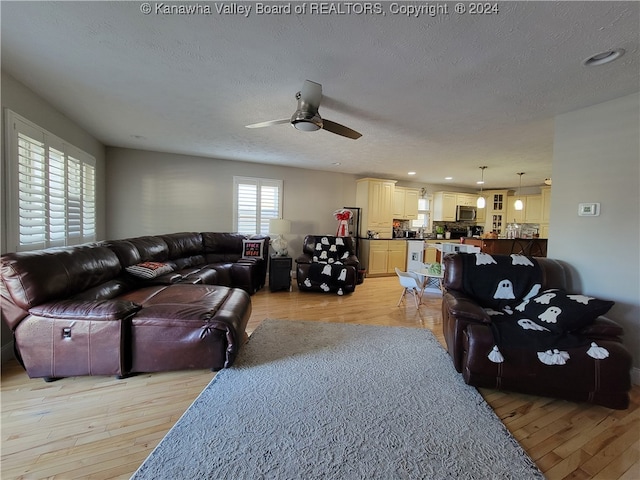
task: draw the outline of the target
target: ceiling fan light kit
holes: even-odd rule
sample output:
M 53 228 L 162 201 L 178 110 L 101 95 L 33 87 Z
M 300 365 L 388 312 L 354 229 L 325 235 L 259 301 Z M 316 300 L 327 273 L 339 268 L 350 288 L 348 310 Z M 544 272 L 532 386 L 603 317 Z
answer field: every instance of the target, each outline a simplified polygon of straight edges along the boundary
M 357 139 L 362 136 L 359 132 L 332 121 L 321 118 L 318 110 L 322 96 L 322 86 L 318 83 L 306 80 L 301 91 L 296 93 L 296 97 L 298 104 L 297 110 L 293 114 L 290 119 L 268 121 L 247 125 L 246 128 L 258 128 L 267 127 L 280 124 L 289 123 L 298 130 L 310 132 L 322 129 L 341 136 L 352 139 Z

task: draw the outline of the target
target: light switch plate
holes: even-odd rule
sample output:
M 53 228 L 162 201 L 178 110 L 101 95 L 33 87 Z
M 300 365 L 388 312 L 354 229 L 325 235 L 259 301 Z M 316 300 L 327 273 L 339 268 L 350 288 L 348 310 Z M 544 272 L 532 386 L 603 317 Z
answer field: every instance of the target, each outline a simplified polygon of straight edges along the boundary
M 598 216 L 600 213 L 600 203 L 579 203 L 578 214 L 580 216 Z

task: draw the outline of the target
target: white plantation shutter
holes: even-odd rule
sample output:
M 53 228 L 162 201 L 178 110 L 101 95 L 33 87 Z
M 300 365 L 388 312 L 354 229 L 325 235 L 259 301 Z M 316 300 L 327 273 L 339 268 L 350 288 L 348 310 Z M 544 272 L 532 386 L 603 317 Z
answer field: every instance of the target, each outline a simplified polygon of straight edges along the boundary
M 38 248 L 45 245 L 46 239 L 46 211 L 45 152 L 44 142 L 18 133 L 18 151 L 17 155 L 18 179 L 17 191 L 19 238 L 20 245 L 31 246 Z
M 247 177 L 234 177 L 234 217 L 237 232 L 249 235 L 256 234 L 269 234 L 269 218 L 280 218 L 282 209 L 282 181 L 278 180 Z
M 76 244 L 95 240 L 95 159 L 12 112 L 7 110 L 7 133 L 9 157 L 9 207 L 11 212 L 9 223 L 9 242 L 15 241 L 15 251 Z

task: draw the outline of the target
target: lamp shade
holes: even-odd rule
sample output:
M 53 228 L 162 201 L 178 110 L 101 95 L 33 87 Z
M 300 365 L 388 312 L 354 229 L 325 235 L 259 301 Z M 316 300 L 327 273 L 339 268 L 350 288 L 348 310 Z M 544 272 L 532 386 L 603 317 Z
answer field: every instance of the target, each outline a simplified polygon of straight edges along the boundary
M 291 223 L 289 220 L 281 219 L 269 219 L 269 234 L 282 235 L 290 233 L 291 229 Z

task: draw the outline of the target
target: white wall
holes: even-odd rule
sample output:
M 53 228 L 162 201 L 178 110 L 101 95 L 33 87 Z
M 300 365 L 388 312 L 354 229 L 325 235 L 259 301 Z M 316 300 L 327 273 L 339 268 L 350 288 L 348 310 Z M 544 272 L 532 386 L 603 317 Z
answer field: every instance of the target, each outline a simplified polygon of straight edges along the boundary
M 555 122 L 555 130 L 550 228 L 548 256 L 568 262 L 574 269 L 574 287 L 586 294 L 616 301 L 608 316 L 622 324 L 625 330 L 625 344 L 634 354 L 634 375 L 637 384 L 640 374 L 640 232 L 640 95 L 635 94 L 557 116 Z M 578 203 L 601 202 L 601 215 L 596 217 L 578 217 Z
M 96 158 L 96 201 L 97 210 L 96 215 L 98 239 L 103 239 L 105 231 L 105 203 L 104 199 L 105 191 L 103 182 L 105 167 L 105 148 L 101 143 L 78 125 L 57 110 L 53 106 L 20 83 L 5 72 L 1 72 L 2 138 L 4 138 L 5 126 L 4 109 L 8 108 L 50 132 L 88 153 Z M 7 203 L 5 198 L 0 199 L 0 253 L 7 253 L 7 240 L 6 236 L 8 216 L 6 209 Z M 5 324 L 1 322 L 2 361 L 12 357 L 11 343 L 12 339 L 11 332 Z M 6 179 L 6 166 L 5 151 L 4 146 L 1 150 L 0 181 L 2 197 L 7 190 L 5 183 Z
M 107 148 L 107 236 L 112 239 L 151 234 L 158 234 L 183 231 L 233 231 L 233 176 L 248 176 L 283 180 L 283 217 L 292 222 L 292 233 L 286 237 L 289 243 L 289 254 L 294 258 L 301 253 L 302 242 L 306 234 L 335 234 L 337 223 L 333 216 L 333 211 L 344 206 L 353 206 L 355 200 L 356 176 L 345 174 L 284 167 L 120 148 Z

